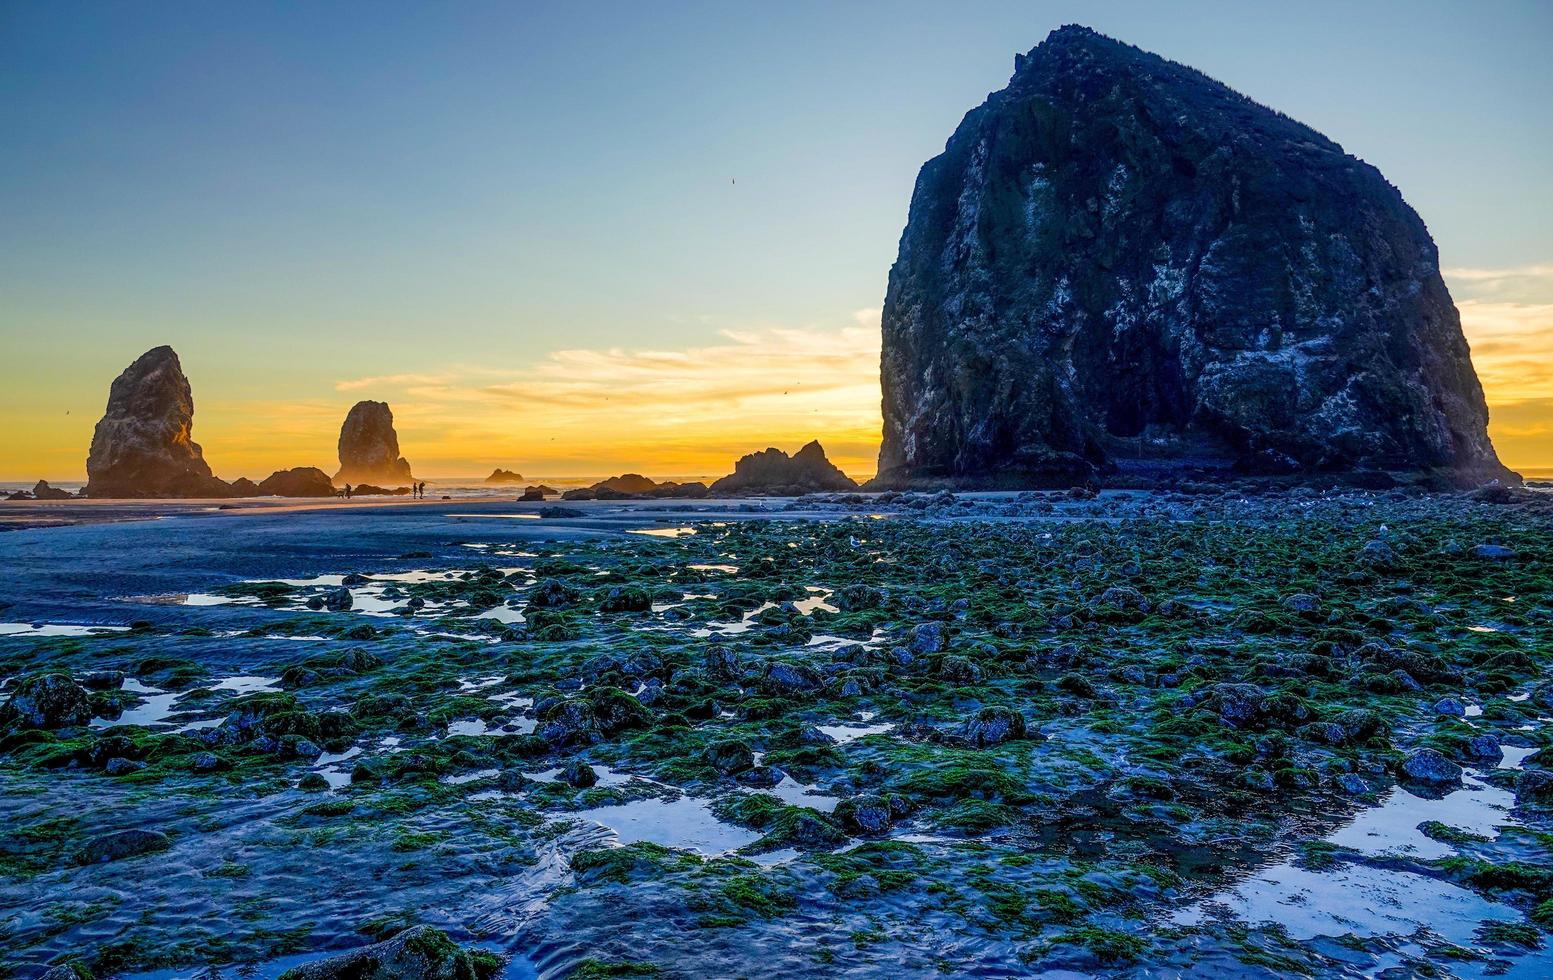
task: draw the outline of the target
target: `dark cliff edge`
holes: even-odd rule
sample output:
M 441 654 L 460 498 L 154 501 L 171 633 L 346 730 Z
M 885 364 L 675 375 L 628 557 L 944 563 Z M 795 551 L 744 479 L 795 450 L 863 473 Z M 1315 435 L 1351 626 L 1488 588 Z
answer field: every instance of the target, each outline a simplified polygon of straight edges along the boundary
M 1069 25 L 1017 60 L 1012 82 L 966 116 L 940 155 L 925 163 L 918 178 L 884 303 L 881 368 L 884 426 L 876 488 L 928 485 L 986 486 L 1157 485 L 1190 476 L 1330 477 L 1459 486 L 1519 479 L 1499 463 L 1487 434 L 1487 407 L 1425 224 L 1380 173 L 1319 133 L 1194 71 L 1083 28 Z

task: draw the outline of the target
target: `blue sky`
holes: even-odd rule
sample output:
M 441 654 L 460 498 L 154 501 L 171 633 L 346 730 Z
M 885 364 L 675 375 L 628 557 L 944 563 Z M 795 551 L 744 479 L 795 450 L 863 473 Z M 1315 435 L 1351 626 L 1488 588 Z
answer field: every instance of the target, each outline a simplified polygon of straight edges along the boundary
M 628 463 L 628 441 L 580 445 L 608 414 L 572 386 L 552 418 L 545 382 L 607 390 L 607 379 L 577 376 L 575 364 L 616 353 L 715 350 L 711 363 L 759 362 L 783 331 L 853 331 L 879 306 L 915 175 L 967 111 L 1008 80 L 1014 58 L 1061 24 L 1075 21 L 1190 65 L 1320 130 L 1381 169 L 1428 222 L 1447 267 L 1501 273 L 1553 264 L 1553 3 L 913 3 L 281 4 L 0 2 L 0 338 L 11 353 L 0 366 L 0 422 L 36 434 L 0 457 L 0 477 L 71 476 L 113 375 L 147 347 L 172 342 L 196 385 L 197 432 L 219 474 L 307 462 L 330 451 L 339 419 L 354 397 L 390 397 L 408 444 L 448 472 L 536 457 L 550 473 Z M 1524 306 L 1553 303 L 1553 272 L 1451 282 L 1457 294 Z M 865 458 L 858 413 L 822 397 L 805 416 Z M 629 397 L 688 397 L 695 375 Z M 663 452 L 686 467 L 695 455 L 688 441 Z

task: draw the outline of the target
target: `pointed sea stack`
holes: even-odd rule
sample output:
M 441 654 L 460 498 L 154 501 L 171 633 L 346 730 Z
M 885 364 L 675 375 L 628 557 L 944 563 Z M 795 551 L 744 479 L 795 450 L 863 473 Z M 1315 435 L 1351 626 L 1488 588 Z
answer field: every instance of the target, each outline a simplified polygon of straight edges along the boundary
M 86 496 L 97 498 L 222 497 L 231 495 L 231 488 L 213 475 L 202 455 L 201 447 L 192 440 L 193 404 L 190 385 L 171 346 L 160 346 L 143 354 L 112 382 L 104 416 L 96 425 L 86 465 L 88 477 Z
M 336 485 L 370 483 L 391 487 L 406 486 L 414 480 L 409 463 L 401 456 L 391 410 L 385 402 L 361 401 L 353 406 L 343 423 L 338 444 L 340 468 L 332 480 Z
M 1315 131 L 1188 68 L 1072 25 L 1016 60 L 1012 81 L 965 117 L 942 153 L 921 168 L 884 304 L 881 369 L 884 427 L 876 487 L 927 484 L 1057 486 L 1097 481 L 1153 483 L 1195 473 L 1398 475 L 1457 485 L 1517 479 L 1499 463 L 1486 432 L 1487 408 L 1453 304 L 1439 273 L 1437 251 L 1421 219 L 1379 172 Z
M 734 473 L 714 482 L 709 489 L 713 495 L 748 494 L 787 496 L 812 492 L 857 490 L 859 485 L 828 460 L 820 443 L 815 439 L 791 456 L 775 447 L 749 454 L 736 461 Z

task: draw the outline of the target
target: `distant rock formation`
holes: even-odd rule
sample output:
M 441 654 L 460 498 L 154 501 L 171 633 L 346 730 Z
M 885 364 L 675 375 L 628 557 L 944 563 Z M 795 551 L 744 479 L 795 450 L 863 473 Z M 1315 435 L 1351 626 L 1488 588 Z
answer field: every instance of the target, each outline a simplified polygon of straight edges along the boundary
M 757 494 L 787 496 L 811 492 L 857 490 L 859 485 L 829 461 L 820 443 L 816 440 L 804 445 L 793 457 L 775 447 L 749 454 L 738 460 L 733 473 L 714 482 L 709 489 L 713 495 L 741 494 Z
M 502 485 L 518 484 L 523 481 L 522 475 L 514 471 L 497 468 L 485 480 L 485 484 Z
M 277 471 L 254 487 L 254 496 L 303 497 L 335 497 L 336 490 L 329 476 L 323 471 L 315 467 L 297 467 L 292 469 Z
M 1063 27 L 1016 61 L 1011 83 L 965 117 L 940 156 L 925 163 L 918 178 L 884 305 L 881 368 L 884 426 L 876 488 L 934 481 L 987 485 L 1066 485 L 1106 478 L 1167 479 L 1190 469 L 1257 474 L 1404 473 L 1455 484 L 1516 479 L 1499 462 L 1488 437 L 1486 403 L 1424 223 L 1380 173 L 1319 133 L 1194 71 L 1080 27 Z
M 47 501 L 73 499 L 76 495 L 64 490 L 53 487 L 44 480 L 39 480 L 31 491 L 21 490 L 8 494 L 4 499 L 16 501 L 34 500 Z
M 407 485 L 414 480 L 409 463 L 401 456 L 391 410 L 385 402 L 360 401 L 351 408 L 342 426 L 338 444 L 340 468 L 332 480 L 337 485 L 365 482 L 385 484 L 391 486 Z
M 583 500 L 609 500 L 655 498 L 699 498 L 707 495 L 707 487 L 699 482 L 678 483 L 671 481 L 658 482 L 639 474 L 629 473 L 603 480 L 589 487 L 570 490 L 561 494 L 562 499 L 570 501 Z
M 593 485 L 592 489 L 596 491 L 607 490 L 627 494 L 641 494 L 650 492 L 659 486 L 657 482 L 640 474 L 632 473 L 628 473 L 608 478 Z
M 231 494 L 229 486 L 215 477 L 203 458 L 200 446 L 192 441 L 193 404 L 191 388 L 173 349 L 162 345 L 143 354 L 112 382 L 104 417 L 97 423 L 86 464 L 88 479 L 85 496 L 97 498 L 225 497 Z

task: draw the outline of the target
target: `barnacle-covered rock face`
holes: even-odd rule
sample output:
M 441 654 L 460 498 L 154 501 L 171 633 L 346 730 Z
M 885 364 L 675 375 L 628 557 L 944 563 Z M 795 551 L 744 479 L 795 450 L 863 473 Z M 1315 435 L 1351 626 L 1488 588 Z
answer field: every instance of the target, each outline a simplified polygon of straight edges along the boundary
M 1422 221 L 1379 172 L 1315 131 L 1188 68 L 1082 28 L 1064 26 L 1017 62 L 1011 83 L 966 116 L 941 153 L 919 175 L 883 310 L 883 430 L 878 486 L 944 481 L 986 485 L 1060 485 L 1103 478 L 1151 480 L 1192 469 L 1286 474 L 1382 470 L 1462 484 L 1508 477 L 1487 436 L 1487 408 L 1453 304 L 1439 273 L 1437 251 Z

